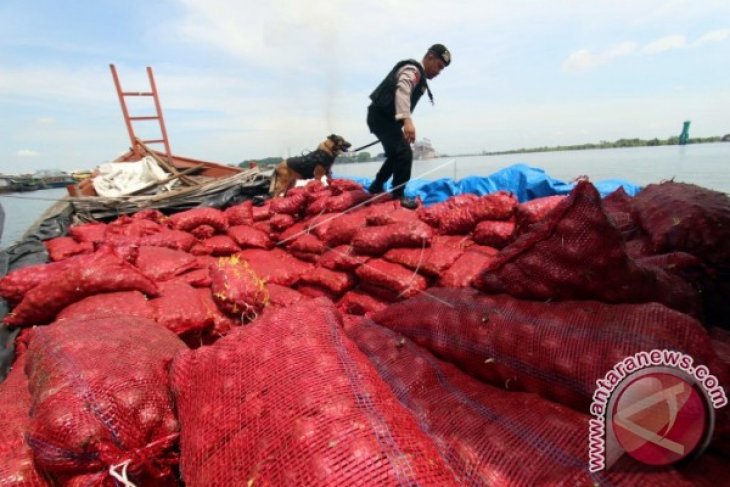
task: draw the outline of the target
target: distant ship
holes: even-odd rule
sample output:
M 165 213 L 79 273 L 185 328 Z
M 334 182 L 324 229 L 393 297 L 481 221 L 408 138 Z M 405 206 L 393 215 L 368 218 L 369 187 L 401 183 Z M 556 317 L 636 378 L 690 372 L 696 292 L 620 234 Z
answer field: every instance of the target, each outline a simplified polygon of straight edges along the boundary
M 414 141 L 413 148 L 414 159 L 417 160 L 431 159 L 439 157 L 439 154 L 435 150 L 432 145 L 430 140 L 426 138 L 423 139 L 415 142 Z

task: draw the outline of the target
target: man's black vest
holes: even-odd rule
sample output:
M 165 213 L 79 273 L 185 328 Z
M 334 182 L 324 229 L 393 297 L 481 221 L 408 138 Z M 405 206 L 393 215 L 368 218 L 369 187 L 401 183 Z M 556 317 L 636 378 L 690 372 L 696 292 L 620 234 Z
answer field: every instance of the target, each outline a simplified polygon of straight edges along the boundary
M 419 70 L 420 76 L 419 84 L 412 89 L 411 98 L 411 112 L 415 108 L 424 91 L 428 91 L 431 98 L 426 77 L 425 72 L 420 63 L 412 59 L 399 61 L 373 92 L 370 96 L 372 102 L 372 106 L 377 108 L 379 113 L 391 120 L 395 118 L 395 96 L 397 85 L 397 73 L 404 65 L 413 65 Z

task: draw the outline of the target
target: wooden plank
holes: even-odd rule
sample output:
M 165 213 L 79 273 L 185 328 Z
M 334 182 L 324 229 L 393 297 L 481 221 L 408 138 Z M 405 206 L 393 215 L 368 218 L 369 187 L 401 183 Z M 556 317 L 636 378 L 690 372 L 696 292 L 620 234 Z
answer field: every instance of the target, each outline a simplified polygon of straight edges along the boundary
M 184 174 L 178 171 L 173 165 L 169 163 L 159 156 L 146 145 L 138 138 L 136 138 L 137 143 L 143 148 L 145 152 L 149 155 L 162 167 L 169 172 L 174 176 L 180 177 L 181 182 L 185 185 L 191 186 L 197 184 L 194 180 L 184 175 L 193 171 L 184 170 Z M 204 165 L 200 165 L 197 167 L 201 167 Z

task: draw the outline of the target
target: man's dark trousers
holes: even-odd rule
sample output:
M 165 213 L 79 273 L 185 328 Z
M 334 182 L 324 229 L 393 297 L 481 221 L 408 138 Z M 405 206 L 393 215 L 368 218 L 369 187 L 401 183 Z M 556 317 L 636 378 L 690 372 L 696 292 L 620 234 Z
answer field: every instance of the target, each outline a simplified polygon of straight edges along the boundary
M 371 106 L 368 111 L 367 123 L 371 131 L 379 139 L 383 146 L 386 158 L 376 176 L 373 186 L 377 188 L 382 187 L 389 178 L 393 175 L 393 195 L 398 198 L 404 196 L 405 184 L 410 180 L 413 155 L 410 145 L 405 139 L 402 129 L 402 122 L 394 120 L 382 115 Z

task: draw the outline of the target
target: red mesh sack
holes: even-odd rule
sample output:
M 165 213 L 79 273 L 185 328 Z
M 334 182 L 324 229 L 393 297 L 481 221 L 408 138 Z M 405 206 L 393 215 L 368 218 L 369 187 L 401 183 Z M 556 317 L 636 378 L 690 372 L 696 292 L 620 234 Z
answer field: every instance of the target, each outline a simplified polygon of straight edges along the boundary
M 325 288 L 335 295 L 341 295 L 355 286 L 356 280 L 353 275 L 345 272 L 335 271 L 321 267 L 317 267 L 311 271 L 303 274 L 299 281 L 302 283 L 320 286 Z
M 222 312 L 218 307 L 213 297 L 212 292 L 209 288 L 200 288 L 196 289 L 199 298 L 209 317 L 213 324 L 212 329 L 203 332 L 208 334 L 212 339 L 216 339 L 226 335 L 233 328 L 241 324 L 241 322 L 231 318 Z
M 178 250 L 189 251 L 196 243 L 196 238 L 191 234 L 187 232 L 176 230 L 164 230 L 164 231 L 151 235 L 143 237 L 139 240 L 139 245 L 165 247 Z
M 682 462 L 676 467 L 682 477 L 695 487 L 716 487 L 718 480 L 727 477 L 727 458 L 718 452 L 710 450 L 704 453 L 698 458 L 693 458 L 691 462 Z
M 68 233 L 69 236 L 74 238 L 77 242 L 90 242 L 96 244 L 103 242 L 105 238 L 106 230 L 106 223 L 85 223 L 87 224 L 74 225 L 69 228 Z
M 723 193 L 691 184 L 670 182 L 649 185 L 636 195 L 633 201 L 633 209 L 642 227 L 650 236 L 655 253 L 681 251 L 693 254 L 708 263 L 721 268 L 730 269 L 730 197 Z
M 308 198 L 307 194 L 303 192 L 293 193 L 289 191 L 286 197 L 275 198 L 271 200 L 270 211 L 274 213 L 292 215 L 296 215 L 303 212 L 308 202 Z
M 647 257 L 653 255 L 653 250 L 652 246 L 651 241 L 648 237 L 638 237 L 627 241 L 625 246 L 626 250 L 628 256 L 635 259 L 639 259 L 643 257 Z
M 333 302 L 337 300 L 337 295 L 336 295 L 328 289 L 322 286 L 311 284 L 299 283 L 296 288 L 299 293 L 307 298 L 313 299 L 316 298 L 325 298 Z
M 143 237 L 111 233 L 108 233 L 103 242 L 99 244 L 99 248 L 104 247 L 138 247 Z M 152 237 L 159 234 L 148 235 L 147 237 Z M 195 239 L 190 235 L 194 242 Z M 166 244 L 161 246 L 167 246 Z
M 57 323 L 70 320 L 82 320 L 121 316 L 154 319 L 154 311 L 145 296 L 140 291 L 128 291 L 99 294 L 87 297 L 63 309 L 57 316 L 55 322 Z
M 110 243 L 106 242 L 99 245 L 97 252 L 110 252 L 123 260 L 133 265 L 136 261 L 138 254 L 139 246 L 138 239 L 134 238 L 135 242 L 119 243 L 121 242 Z
M 614 224 L 622 233 L 627 240 L 631 237 L 635 235 L 640 231 L 640 227 L 632 215 L 632 197 L 627 194 L 621 186 L 603 199 L 603 205 L 606 212 L 609 217 Z
M 252 225 L 252 229 L 262 232 L 270 238 L 272 231 L 270 221 L 266 220 L 268 221 L 262 221 L 256 222 Z
M 252 215 L 255 222 L 263 221 L 269 219 L 270 215 L 270 208 L 271 200 L 267 200 L 263 205 L 259 206 L 252 206 Z
M 273 243 L 266 232 L 258 229 L 241 225 L 229 228 L 228 235 L 242 248 L 271 248 Z
M 391 289 L 375 284 L 369 282 L 361 281 L 357 288 L 358 291 L 383 302 L 392 303 L 400 301 L 404 299 L 399 293 Z
M 343 334 L 339 317 L 333 305 L 324 300 L 315 300 L 267 313 L 249 326 L 240 328 L 212 346 L 182 353 L 175 358 L 170 373 L 181 425 L 181 452 L 180 467 L 183 481 L 188 485 L 304 485 L 319 486 L 342 485 L 454 485 L 454 480 L 431 442 L 421 431 L 412 416 L 401 406 L 367 360 Z
M 398 264 L 391 263 L 380 259 L 372 259 L 358 268 L 355 273 L 362 281 L 382 287 L 394 292 L 400 297 L 408 298 L 415 295 L 423 291 L 428 287 L 425 278 L 410 270 Z
M 715 352 L 719 359 L 727 365 L 730 366 L 730 331 L 715 327 L 711 327 L 708 331 Z
M 355 269 L 368 260 L 368 256 L 355 255 L 351 245 L 341 245 L 331 249 L 327 250 L 318 261 L 320 266 L 328 269 L 335 270 L 350 271 Z
M 443 272 L 439 281 L 439 285 L 452 288 L 470 287 L 481 271 L 487 267 L 494 259 L 494 255 L 488 255 L 471 247 L 459 257 L 447 270 Z
M 449 247 L 442 244 L 435 244 L 431 247 L 418 249 L 398 248 L 389 250 L 383 257 L 386 261 L 397 263 L 428 276 L 439 277 L 463 254 L 462 250 Z
M 357 290 L 350 290 L 337 303 L 338 308 L 343 314 L 362 315 L 368 316 L 374 313 L 385 309 L 389 304 L 375 297 Z
M 228 226 L 226 215 L 222 211 L 212 207 L 199 207 L 173 214 L 170 218 L 170 223 L 174 229 L 185 231 L 189 231 L 201 225 L 209 225 L 221 232 L 225 232 Z
M 190 232 L 196 239 L 200 240 L 204 240 L 210 238 L 216 234 L 216 230 L 212 225 L 203 224 L 205 225 L 200 225 L 190 230 Z
M 0 385 L 0 433 L 0 485 L 8 487 L 43 487 L 52 485 L 35 465 L 31 449 L 26 442 L 24 437 L 30 426 L 30 419 L 29 412 L 31 405 L 31 398 L 28 389 L 28 380 L 24 372 L 25 355 L 20 355 L 16 359 L 12 369 L 5 380 Z
M 297 237 L 288 243 L 287 247 L 290 251 L 317 254 L 321 254 L 325 252 L 326 248 L 323 242 L 315 236 L 311 234 L 304 234 Z
M 207 267 L 200 269 L 195 269 L 175 277 L 173 280 L 184 282 L 194 287 L 210 287 L 212 281 L 211 280 L 210 273 Z
M 355 181 L 347 179 L 333 179 L 328 182 L 328 188 L 331 190 L 332 194 L 339 194 L 343 192 L 358 190 L 362 190 L 363 186 Z
M 132 220 L 150 220 L 157 223 L 163 224 L 167 224 L 169 219 L 163 213 L 156 209 L 148 208 L 150 209 L 144 209 L 132 214 L 131 217 Z
M 518 202 L 516 198 L 510 194 L 505 192 L 499 192 L 487 195 L 467 203 L 462 206 L 450 208 L 440 215 L 438 226 L 440 233 L 447 234 L 466 234 L 473 230 L 476 224 L 484 220 L 502 220 L 510 218 L 513 214 Z
M 513 296 L 528 299 L 594 299 L 605 302 L 659 302 L 685 312 L 698 314 L 699 301 L 696 291 L 685 281 L 654 267 L 641 267 L 627 256 L 621 234 L 605 215 L 598 192 L 589 182 L 581 181 L 569 196 L 553 209 L 547 220 L 535 226 L 504 249 L 473 284 L 486 293 L 507 293 Z
M 170 450 L 178 438 L 178 425 L 168 384 L 168 367 L 173 356 L 186 346 L 171 332 L 146 319 L 118 317 L 90 320 L 71 320 L 61 326 L 53 325 L 36 328 L 27 353 L 26 371 L 32 400 L 31 423 L 28 440 L 38 466 L 52 473 L 80 474 L 106 473 L 103 479 L 111 486 L 110 468 L 128 462 L 128 479 L 137 483 L 140 474 L 147 473 L 154 477 L 168 476 L 175 454 Z
M 419 208 L 416 212 L 417 216 L 423 221 L 433 227 L 438 227 L 442 216 L 451 209 L 465 206 L 477 200 L 479 197 L 473 194 L 462 194 L 450 198 L 443 202 L 426 207 Z
M 307 219 L 305 223 L 307 231 L 313 234 L 322 240 L 324 240 L 329 225 L 337 219 L 341 217 L 340 215 L 325 214 L 321 215 L 318 215 Z
M 506 221 L 483 221 L 478 223 L 474 231 L 473 240 L 477 243 L 500 249 L 504 247 L 511 241 L 515 228 L 515 223 Z
M 224 211 L 224 213 L 228 222 L 229 226 L 246 225 L 251 225 L 254 221 L 252 209 L 253 207 L 251 199 L 239 204 L 231 206 Z
M 123 216 L 112 222 L 106 226 L 106 240 L 112 235 L 135 237 L 141 238 L 148 235 L 152 235 L 160 232 L 166 230 L 166 227 L 156 222 L 147 219 L 135 220 L 127 216 Z
M 241 259 L 245 260 L 258 276 L 266 282 L 278 284 L 284 286 L 291 286 L 305 273 L 314 268 L 311 264 L 298 259 L 278 248 L 269 251 L 256 249 L 251 249 L 245 250 L 237 254 Z
M 439 360 L 427 351 L 396 333 L 362 319 L 345 328 L 347 334 L 369 358 L 403 405 L 411 411 L 421 427 L 432 439 L 461 484 L 467 486 L 515 485 L 683 485 L 682 479 L 671 469 L 656 470 L 625 458 L 610 471 L 588 472 L 589 417 L 531 394 L 504 391 L 473 379 L 452 365 Z
M 317 199 L 310 203 L 307 209 L 307 215 L 313 215 L 324 213 L 330 213 L 343 212 L 367 201 L 372 197 L 369 193 L 361 189 L 345 191 L 341 194 Z
M 269 305 L 276 307 L 288 307 L 303 300 L 304 296 L 296 290 L 283 286 L 271 283 L 267 284 L 267 288 L 269 295 Z
M 315 264 L 318 262 L 320 255 L 319 253 L 307 252 L 292 250 L 290 250 L 291 255 L 299 260 Z
M 442 247 L 460 250 L 466 250 L 474 245 L 474 241 L 470 237 L 466 236 L 442 235 L 435 235 L 432 240 L 432 247 Z
M 239 256 L 219 258 L 217 265 L 212 266 L 210 270 L 211 280 L 211 288 L 214 298 L 220 309 L 232 316 L 252 317 L 261 311 L 268 301 L 268 295 L 265 282 L 253 269 L 245 259 Z
M 515 214 L 519 227 L 542 221 L 547 215 L 553 209 L 567 198 L 563 195 L 557 195 L 553 196 L 541 197 L 519 204 L 515 210 Z
M 188 251 L 195 256 L 210 256 L 212 253 L 212 249 L 208 247 L 202 242 L 198 242 Z
M 135 265 L 143 275 L 154 281 L 164 281 L 189 271 L 198 267 L 198 261 L 194 256 L 186 252 L 163 247 L 143 246 L 139 248 Z
M 507 295 L 481 296 L 468 289 L 432 289 L 428 294 L 394 305 L 372 316 L 375 322 L 411 338 L 437 355 L 479 379 L 512 390 L 532 392 L 587 413 L 598 380 L 625 358 L 636 353 L 655 349 L 682 352 L 694 357 L 696 363 L 710 364 L 716 360 L 707 334 L 700 323 L 688 316 L 656 303 L 642 304 L 606 304 L 594 301 L 543 302 L 518 300 Z
M 57 313 L 67 306 L 91 295 L 100 293 L 137 290 L 152 296 L 157 295 L 157 288 L 154 282 L 147 278 L 136 269 L 112 253 L 99 251 L 94 254 L 79 256 L 52 280 L 42 282 L 27 292 L 22 300 L 4 320 L 5 324 L 15 326 L 42 324 L 51 321 Z
M 32 265 L 17 269 L 12 271 L 0 279 L 0 296 L 12 303 L 16 303 L 20 301 L 26 293 L 39 284 L 54 279 L 57 275 L 61 274 L 64 268 L 71 263 L 74 259 L 53 263 Z
M 364 228 L 366 224 L 367 217 L 370 213 L 370 208 L 359 208 L 351 212 L 338 216 L 331 221 L 324 236 L 324 242 L 330 247 L 334 247 L 345 244 L 349 244 L 359 229 Z
M 153 308 L 156 322 L 178 335 L 200 332 L 213 325 L 213 318 L 208 309 L 201 300 L 199 292 L 187 283 L 176 280 L 160 283 L 160 296 L 151 300 L 150 304 Z
M 308 181 L 304 188 L 307 192 L 311 194 L 320 191 L 324 190 L 326 188 L 322 182 L 322 181 L 315 179 L 311 179 L 313 180 Z
M 617 212 L 624 213 L 630 213 L 633 198 L 626 193 L 622 185 L 617 188 L 617 189 L 603 199 L 603 206 L 608 213 L 613 213 Z
M 272 231 L 281 232 L 294 225 L 295 221 L 294 217 L 290 215 L 286 214 L 276 214 L 271 217 L 270 222 Z
M 425 223 L 418 221 L 414 221 L 409 223 L 401 223 L 385 225 L 373 227 L 366 227 L 358 229 L 352 241 L 352 246 L 355 251 L 359 253 L 373 255 L 381 255 L 391 248 L 400 247 L 429 247 L 433 233 L 432 229 Z
M 240 248 L 233 239 L 226 235 L 216 235 L 205 240 L 202 244 L 210 250 L 209 255 L 218 256 L 227 256 L 240 251 Z
M 661 254 L 642 257 L 636 259 L 636 262 L 646 266 L 653 266 L 668 270 L 680 270 L 702 266 L 702 261 L 697 257 L 691 254 L 684 252 L 670 252 L 672 253 Z
M 51 261 L 57 262 L 79 254 L 88 254 L 94 252 L 94 244 L 91 242 L 82 242 L 80 243 L 70 237 L 63 236 L 44 241 L 44 245 L 49 255 Z
M 297 222 L 283 231 L 279 236 L 279 244 L 285 244 L 290 242 L 294 240 L 298 237 L 307 233 L 309 233 L 308 230 L 309 222 Z
M 393 224 L 406 224 L 419 219 L 414 211 L 402 208 L 399 202 L 395 202 L 398 204 L 398 208 L 392 209 L 384 212 L 374 211 L 367 217 L 367 225 L 371 226 L 375 226 Z

